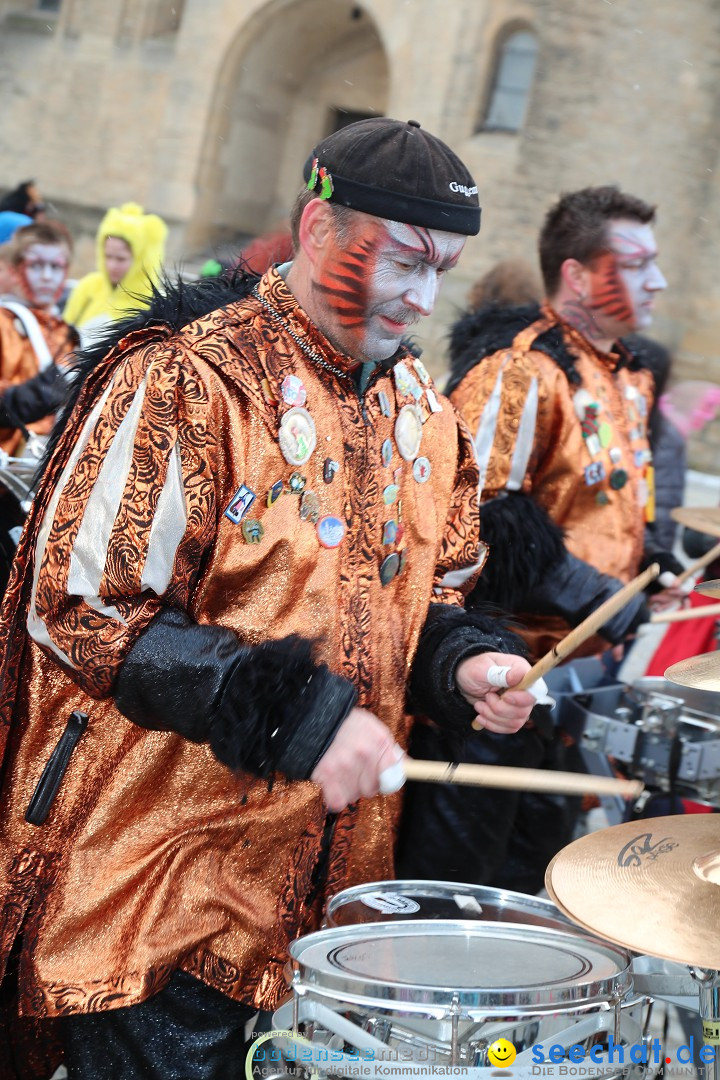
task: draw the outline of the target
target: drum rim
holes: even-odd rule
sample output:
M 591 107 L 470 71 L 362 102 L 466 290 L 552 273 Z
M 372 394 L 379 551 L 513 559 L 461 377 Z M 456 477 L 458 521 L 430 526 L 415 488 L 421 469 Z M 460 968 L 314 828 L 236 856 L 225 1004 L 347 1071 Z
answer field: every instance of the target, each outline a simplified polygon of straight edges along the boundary
M 293 990 L 334 1001 L 351 1001 L 382 1008 L 382 1002 L 399 1006 L 403 1011 L 415 1012 L 432 1007 L 450 1008 L 454 1000 L 464 1015 L 486 1014 L 490 1010 L 511 1014 L 520 1011 L 538 1012 L 551 1006 L 597 1002 L 600 1008 L 603 1002 L 618 1003 L 632 992 L 632 956 L 627 949 L 581 931 L 569 931 L 510 923 L 491 923 L 478 920 L 413 920 L 364 923 L 325 928 L 292 941 L 289 948 Z M 600 949 L 616 964 L 617 970 L 609 977 L 593 977 L 590 971 L 587 982 L 564 982 L 549 988 L 541 985 L 485 988 L 481 987 L 434 986 L 376 979 L 369 975 L 347 973 L 340 970 L 322 970 L 307 963 L 307 951 L 319 945 L 327 946 L 328 959 L 334 946 L 357 945 L 374 938 L 393 938 L 425 935 L 438 936 L 452 932 L 488 939 L 498 937 L 498 927 L 502 927 L 502 936 L 514 938 L 527 937 L 537 944 L 552 946 L 553 941 L 576 947 L 584 941 L 594 950 Z
M 330 897 L 326 906 L 326 918 L 328 922 L 337 912 L 350 903 L 362 898 L 362 894 L 374 891 L 383 892 L 395 892 L 413 897 L 413 890 L 426 889 L 430 887 L 440 890 L 445 889 L 452 892 L 477 898 L 477 894 L 488 892 L 496 895 L 504 901 L 509 901 L 508 906 L 515 900 L 524 902 L 517 905 L 519 910 L 526 910 L 530 913 L 537 909 L 538 913 L 549 913 L 556 917 L 558 922 L 574 931 L 576 926 L 549 898 L 543 898 L 510 890 L 461 882 L 430 879 L 404 878 L 370 882 L 348 887 Z M 411 912 L 406 916 L 400 916 L 397 921 L 408 921 L 413 918 Z M 453 921 L 460 921 L 463 916 L 460 912 L 458 919 Z M 506 924 L 513 924 L 511 919 Z M 376 920 L 378 922 L 391 920 Z M 480 919 L 472 921 L 484 921 Z

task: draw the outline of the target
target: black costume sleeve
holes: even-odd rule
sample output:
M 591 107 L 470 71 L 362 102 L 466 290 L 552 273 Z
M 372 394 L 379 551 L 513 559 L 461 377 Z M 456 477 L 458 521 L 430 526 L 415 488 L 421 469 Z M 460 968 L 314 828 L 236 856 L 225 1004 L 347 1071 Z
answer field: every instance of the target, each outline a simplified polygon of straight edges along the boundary
M 119 711 L 137 725 L 155 730 L 171 730 L 194 742 L 208 742 L 218 760 L 234 771 L 243 770 L 265 778 L 277 770 L 291 779 L 308 779 L 357 699 L 353 685 L 313 659 L 313 643 L 296 635 L 250 647 L 244 646 L 230 629 L 193 623 L 184 612 L 167 608 L 150 623 L 129 651 L 115 685 L 114 698 Z
M 466 734 L 475 715 L 474 707 L 466 701 L 456 685 L 455 674 L 459 663 L 467 657 L 485 652 L 511 653 L 525 657 L 527 653 L 525 644 L 498 613 L 489 609 L 471 611 L 443 604 L 431 604 L 421 635 L 409 682 L 409 708 L 414 712 L 426 715 L 441 727 L 454 734 Z
M 481 535 L 490 546 L 490 556 L 476 587 L 468 599 L 468 608 L 490 602 L 508 611 L 559 615 L 571 625 L 576 625 L 622 587 L 622 583 L 572 555 L 565 547 L 562 530 L 530 496 L 520 493 L 510 493 L 491 500 L 481 506 Z M 612 644 L 619 643 L 651 615 L 642 596 L 636 596 L 599 631 Z
M 545 574 L 542 582 L 536 587 L 528 598 L 527 610 L 540 614 L 558 614 L 571 625 L 576 625 L 622 588 L 622 584 L 619 580 L 598 571 L 587 563 L 566 552 L 564 559 Z M 642 594 L 634 597 L 599 630 L 599 634 L 612 644 L 620 643 L 651 616 Z
M 61 368 L 52 363 L 35 376 L 21 383 L 8 387 L 0 397 L 0 427 L 22 428 L 57 411 L 64 403 L 69 393 L 69 384 Z

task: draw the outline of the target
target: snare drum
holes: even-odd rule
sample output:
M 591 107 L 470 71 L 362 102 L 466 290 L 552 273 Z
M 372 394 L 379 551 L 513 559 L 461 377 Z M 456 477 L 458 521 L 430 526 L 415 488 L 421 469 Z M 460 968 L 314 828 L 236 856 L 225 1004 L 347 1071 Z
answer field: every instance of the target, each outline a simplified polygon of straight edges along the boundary
M 487 1047 L 500 1038 L 508 1039 L 517 1051 L 517 1065 L 538 1064 L 553 1046 L 606 1046 L 611 1036 L 616 1046 L 641 1043 L 645 1000 L 634 998 L 630 956 L 625 950 L 591 937 L 543 927 L 463 920 L 415 920 L 330 927 L 299 939 L 290 945 L 293 999 L 274 1014 L 275 1029 L 304 1030 L 306 1038 L 336 1055 L 327 1071 L 342 1072 L 349 1053 L 376 1056 L 383 1047 L 395 1060 L 475 1067 L 489 1066 Z M 601 1075 L 611 1076 L 620 1072 L 616 1059 Z M 390 1075 L 387 1068 L 376 1075 Z
M 325 923 L 329 926 L 342 926 L 360 923 L 418 920 L 467 920 L 496 923 L 512 923 L 575 932 L 578 928 L 566 918 L 550 900 L 505 890 L 463 883 L 425 880 L 395 880 L 362 884 L 339 892 L 328 900 Z

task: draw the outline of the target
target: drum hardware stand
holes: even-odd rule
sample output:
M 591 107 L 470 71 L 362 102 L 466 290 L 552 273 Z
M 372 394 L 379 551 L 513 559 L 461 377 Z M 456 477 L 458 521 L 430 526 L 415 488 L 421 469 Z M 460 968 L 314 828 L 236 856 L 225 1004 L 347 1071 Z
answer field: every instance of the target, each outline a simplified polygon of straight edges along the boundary
M 459 1021 L 460 1009 L 459 996 L 454 993 L 451 1003 L 451 1059 L 450 1064 L 457 1067 L 459 1059 Z
M 699 996 L 699 1011 L 702 1024 L 705 1044 L 714 1046 L 715 1054 L 712 1074 L 706 1065 L 705 1072 L 706 1077 L 712 1075 L 715 1080 L 720 1080 L 720 971 L 697 968 L 691 966 L 689 970 L 692 977 L 698 984 Z

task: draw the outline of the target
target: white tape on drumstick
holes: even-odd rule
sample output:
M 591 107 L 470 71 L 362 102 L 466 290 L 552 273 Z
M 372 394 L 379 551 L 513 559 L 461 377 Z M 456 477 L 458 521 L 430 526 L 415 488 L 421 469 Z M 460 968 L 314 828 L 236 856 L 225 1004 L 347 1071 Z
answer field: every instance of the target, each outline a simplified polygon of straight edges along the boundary
M 398 791 L 404 786 L 406 779 L 405 771 L 403 762 L 404 754 L 400 747 L 396 746 L 395 753 L 397 760 L 393 765 L 389 766 L 382 770 L 379 776 L 379 789 L 380 793 L 385 795 L 394 793 Z
M 508 689 L 507 675 L 511 669 L 510 666 L 493 665 L 488 668 L 486 679 L 491 686 L 504 689 Z M 547 685 L 543 678 L 539 678 L 528 688 L 528 692 L 534 696 L 538 704 L 547 704 L 551 706 L 555 706 L 555 700 L 549 695 Z

